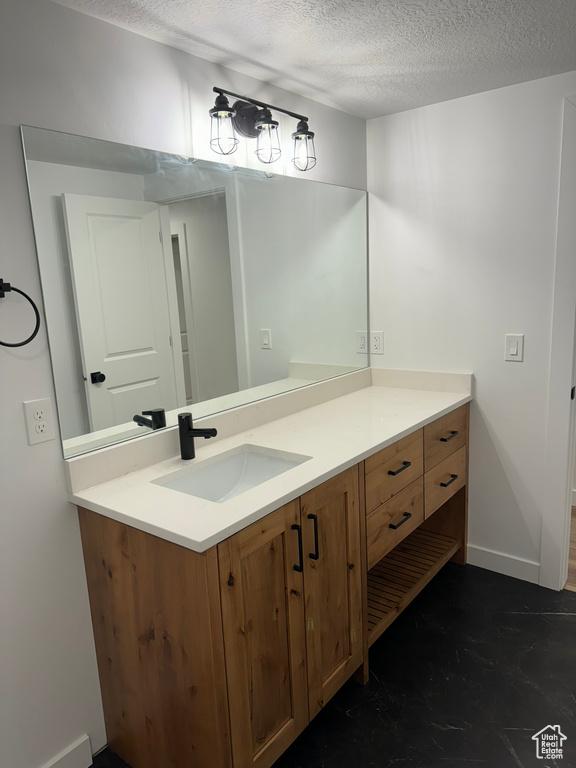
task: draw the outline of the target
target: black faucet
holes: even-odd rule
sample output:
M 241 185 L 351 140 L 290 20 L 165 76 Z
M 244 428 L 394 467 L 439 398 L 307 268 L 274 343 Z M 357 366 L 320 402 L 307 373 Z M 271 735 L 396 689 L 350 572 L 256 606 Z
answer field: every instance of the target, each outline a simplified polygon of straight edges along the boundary
M 146 426 L 154 430 L 166 427 L 166 420 L 164 408 L 157 408 L 146 411 L 143 411 L 143 416 L 138 414 L 133 417 L 133 421 L 137 423 L 140 426 Z M 147 415 L 151 416 L 150 420 L 143 417 Z
M 214 428 L 196 429 L 193 427 L 192 414 L 189 412 L 178 414 L 178 420 L 181 456 L 182 459 L 187 460 L 195 458 L 195 453 L 194 438 L 198 437 L 208 438 L 217 436 L 217 430 Z

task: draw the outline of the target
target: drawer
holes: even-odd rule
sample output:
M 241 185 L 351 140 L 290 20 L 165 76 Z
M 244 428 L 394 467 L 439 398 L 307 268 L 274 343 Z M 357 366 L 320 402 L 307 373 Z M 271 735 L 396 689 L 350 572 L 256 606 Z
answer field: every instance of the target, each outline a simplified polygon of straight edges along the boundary
M 445 459 L 424 475 L 425 515 L 426 519 L 434 512 L 447 500 L 465 485 L 467 481 L 467 448 L 464 446 Z
M 368 569 L 372 567 L 410 533 L 424 521 L 423 495 L 423 479 L 419 478 L 402 491 L 370 514 L 366 519 L 367 531 L 367 547 Z M 391 525 L 396 527 L 391 529 Z
M 428 425 L 424 429 L 424 468 L 426 472 L 439 463 L 448 456 L 467 444 L 468 414 L 468 405 L 461 407 Z
M 365 484 L 366 511 L 367 515 L 423 474 L 423 430 L 418 431 L 402 439 L 365 460 Z

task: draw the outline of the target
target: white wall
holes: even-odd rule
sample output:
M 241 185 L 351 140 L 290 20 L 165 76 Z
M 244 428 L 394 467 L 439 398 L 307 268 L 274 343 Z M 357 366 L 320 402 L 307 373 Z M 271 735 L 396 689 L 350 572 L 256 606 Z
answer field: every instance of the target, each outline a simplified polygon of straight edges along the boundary
M 356 331 L 366 328 L 366 218 L 365 199 L 359 193 L 327 185 L 303 184 L 275 184 L 276 179 L 268 180 L 270 192 L 260 180 L 240 175 L 237 179 L 237 199 L 241 223 L 240 254 L 245 279 L 246 333 L 252 387 L 287 377 L 289 362 L 315 363 L 328 365 L 361 366 L 366 365 L 366 355 L 356 353 Z M 261 349 L 260 329 L 271 329 L 272 347 L 269 351 Z
M 472 409 L 470 463 L 470 561 L 536 582 L 539 577 L 542 526 L 553 512 L 547 505 L 546 480 L 547 415 L 563 105 L 563 97 L 576 92 L 576 73 L 570 73 L 369 121 L 367 131 L 371 234 L 371 326 L 385 328 L 383 364 L 389 367 L 474 372 L 476 379 L 476 399 Z M 504 363 L 504 333 L 525 333 L 525 363 Z
M 0 13 L 0 275 L 38 299 L 40 290 L 18 127 L 23 123 L 183 154 L 210 157 L 206 142 L 212 85 L 219 85 L 308 114 L 318 140 L 319 161 L 311 177 L 342 185 L 365 187 L 365 122 L 119 29 L 44 0 L 3 0 Z M 1 632 L 0 667 L 2 671 L 0 733 L 1 759 L 6 768 L 40 768 L 85 732 L 89 732 L 94 750 L 104 746 L 105 739 L 78 529 L 74 510 L 67 504 L 60 447 L 57 441 L 27 446 L 21 401 L 54 394 L 44 325 L 37 340 L 21 349 L 0 348 L 0 401 L 2 405 L 0 485 L 2 489 L 0 547 Z M 30 327 L 29 308 L 13 294 L 0 302 L 0 324 L 4 340 L 13 339 Z

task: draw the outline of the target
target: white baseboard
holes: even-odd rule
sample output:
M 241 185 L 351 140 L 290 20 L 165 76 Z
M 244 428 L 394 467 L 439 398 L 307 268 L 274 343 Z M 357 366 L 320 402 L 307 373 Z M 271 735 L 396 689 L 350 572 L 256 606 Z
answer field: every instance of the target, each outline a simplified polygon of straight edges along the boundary
M 572 494 L 572 506 L 576 506 L 576 489 L 573 489 Z
M 89 768 L 93 764 L 90 741 L 88 735 L 84 734 L 42 767 L 43 768 Z
M 515 557 L 511 555 L 495 551 L 472 545 L 468 545 L 467 551 L 468 555 L 468 563 L 480 567 L 522 580 L 537 584 L 539 583 L 540 564 L 538 562 Z

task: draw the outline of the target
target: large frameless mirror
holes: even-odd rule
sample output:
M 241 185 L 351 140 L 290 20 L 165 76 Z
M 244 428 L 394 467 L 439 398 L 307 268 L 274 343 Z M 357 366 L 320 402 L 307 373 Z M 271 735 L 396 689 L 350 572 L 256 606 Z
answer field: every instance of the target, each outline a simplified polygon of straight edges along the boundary
M 147 433 L 148 429 L 133 422 L 135 414 L 163 407 L 168 425 L 176 424 L 178 411 L 188 409 L 198 418 L 367 366 L 367 352 L 357 349 L 356 333 L 367 329 L 367 274 L 366 193 L 359 190 L 239 168 L 38 128 L 22 127 L 22 135 L 65 458 Z

